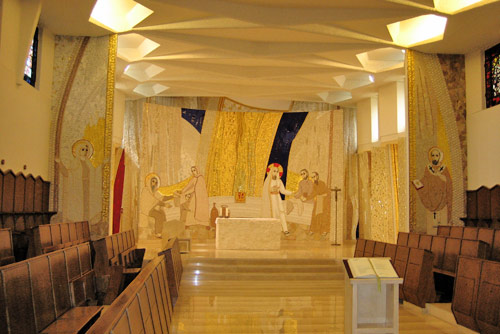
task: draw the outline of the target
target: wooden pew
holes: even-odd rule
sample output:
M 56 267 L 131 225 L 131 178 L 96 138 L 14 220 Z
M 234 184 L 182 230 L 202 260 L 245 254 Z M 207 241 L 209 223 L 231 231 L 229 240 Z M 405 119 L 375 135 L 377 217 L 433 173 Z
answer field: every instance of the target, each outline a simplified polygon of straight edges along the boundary
M 373 255 L 375 245 L 375 241 L 373 240 L 366 240 L 366 242 L 364 250 L 363 257 L 372 257 Z
M 452 311 L 458 324 L 473 330 L 479 332 L 479 328 L 476 321 L 476 308 L 479 283 L 481 273 L 482 259 L 464 257 L 460 255 L 458 262 L 456 279 L 455 280 L 453 297 L 452 302 Z
M 355 252 L 354 253 L 354 257 L 363 257 L 364 253 L 365 246 L 366 244 L 366 240 L 364 239 L 358 239 L 356 242 Z
M 445 238 L 445 245 L 443 254 L 442 263 L 436 263 L 435 261 L 434 271 L 449 276 L 455 277 L 457 266 L 458 257 L 461 255 L 485 259 L 488 253 L 488 245 L 480 240 L 467 240 L 448 237 L 449 238 Z M 433 237 L 433 247 L 436 242 L 436 238 L 440 237 Z M 436 253 L 435 256 L 439 256 Z
M 409 234 L 408 232 L 399 232 L 398 234 L 397 245 L 407 246 L 408 242 Z
M 425 308 L 425 303 L 434 302 L 436 298 L 433 275 L 433 254 L 427 250 L 415 248 L 410 248 L 406 271 L 404 278 L 403 286 L 404 296 L 406 300 L 422 308 Z
M 417 233 L 409 233 L 408 237 L 408 241 L 406 246 L 413 248 L 418 248 L 421 236 L 421 234 Z
M 437 228 L 437 235 L 440 236 L 446 236 L 444 237 L 450 236 L 451 226 L 443 225 L 439 225 Z
M 0 229 L 0 266 L 2 266 L 15 262 L 13 242 L 12 238 L 12 234 L 10 229 Z
M 167 264 L 166 257 L 162 255 L 155 258 L 145 266 L 141 272 L 121 294 L 116 299 L 88 331 L 87 333 L 92 334 L 121 333 L 171 333 L 171 326 L 172 310 L 168 283 Z
M 396 251 L 396 256 L 394 261 L 393 262 L 394 268 L 396 271 L 399 277 L 405 277 L 407 268 L 408 261 L 410 250 L 410 248 L 406 246 L 398 245 Z M 399 285 L 399 298 L 402 299 L 406 299 L 405 296 L 403 289 L 403 285 Z
M 179 291 L 183 269 L 181 255 L 179 246 L 179 242 L 177 238 L 172 238 L 174 239 L 169 239 L 165 249 L 162 252 L 158 253 L 159 256 L 164 255 L 166 259 L 166 264 L 168 283 L 169 290 L 171 298 L 172 308 L 173 308 L 177 300 L 179 295 Z
M 52 215 L 57 213 L 49 211 L 50 183 L 45 181 L 40 177 L 26 176 L 21 173 L 14 174 L 11 170 L 5 172 L 0 169 L 0 228 L 10 228 L 12 232 L 15 258 L 18 261 L 24 260 L 27 256 L 30 239 L 31 229 L 42 224 L 48 224 Z
M 433 267 L 436 268 L 442 268 L 444 255 L 445 245 L 446 241 L 446 237 L 440 236 L 434 236 L 432 239 L 431 251 L 434 255 L 434 260 Z
M 33 242 L 29 244 L 33 244 L 33 250 L 29 253 L 34 253 L 34 256 L 82 243 L 89 242 L 90 240 L 90 231 L 88 221 L 83 221 L 81 222 L 77 222 L 59 223 L 42 225 L 38 226 L 33 229 Z
M 495 186 L 490 188 L 483 186 L 475 190 L 468 190 L 466 193 L 466 200 L 467 216 L 461 219 L 465 224 L 465 226 L 487 227 L 500 228 L 500 185 Z
M 493 261 L 500 261 L 500 229 L 496 229 L 495 231 L 494 229 L 494 237 L 492 243 L 491 257 L 489 258 Z
M 105 281 L 105 291 L 98 291 L 100 296 L 100 301 L 106 305 L 110 304 L 137 275 L 141 270 L 145 249 L 136 248 L 134 235 L 132 230 L 120 232 L 92 242 L 92 246 L 94 250 L 95 254 L 94 268 L 97 276 Z
M 461 239 L 463 239 L 464 227 L 460 226 L 451 226 L 450 231 L 449 237 Z
M 432 235 L 422 234 L 420 237 L 418 248 L 431 251 L 432 245 L 432 241 L 433 237 Z
M 375 246 L 373 254 L 374 257 L 384 257 L 385 247 L 386 247 L 386 243 L 378 241 L 376 241 L 375 244 Z
M 384 257 L 390 257 L 393 264 L 395 263 L 396 257 L 397 246 L 393 244 L 386 244 L 386 246 L 384 252 Z
M 494 246 L 493 244 L 495 231 L 494 229 L 484 228 L 478 228 L 478 232 L 477 239 L 478 240 L 485 242 L 489 247 L 488 246 L 488 251 L 487 258 L 491 260 L 492 258 L 493 260 L 493 250 Z
M 90 243 L 85 243 L 11 264 L 0 268 L 0 328 L 10 334 L 43 333 L 49 333 L 56 327 L 67 326 L 71 327 L 68 332 L 76 333 L 90 321 L 98 315 L 103 307 L 97 306 L 82 306 L 95 299 L 94 274 L 91 263 Z
M 478 233 L 479 229 L 475 227 L 464 227 L 463 230 L 463 234 L 462 238 L 464 239 L 471 240 L 477 240 L 478 238 Z
M 474 258 L 459 257 L 457 276 L 454 289 L 454 295 L 452 303 L 452 310 L 458 324 L 481 333 L 500 333 L 499 307 L 500 303 L 500 262 Z
M 492 261 L 483 261 L 482 264 L 481 273 L 477 297 L 476 315 L 476 320 L 480 333 L 500 333 L 499 304 L 500 306 L 500 263 Z

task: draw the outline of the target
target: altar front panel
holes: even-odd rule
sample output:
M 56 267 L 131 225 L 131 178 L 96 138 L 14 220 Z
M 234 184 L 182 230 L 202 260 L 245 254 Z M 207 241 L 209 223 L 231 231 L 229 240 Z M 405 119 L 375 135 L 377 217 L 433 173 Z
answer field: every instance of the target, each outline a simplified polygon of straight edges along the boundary
M 216 223 L 216 249 L 221 250 L 280 250 L 281 226 L 279 219 L 267 218 L 217 218 Z

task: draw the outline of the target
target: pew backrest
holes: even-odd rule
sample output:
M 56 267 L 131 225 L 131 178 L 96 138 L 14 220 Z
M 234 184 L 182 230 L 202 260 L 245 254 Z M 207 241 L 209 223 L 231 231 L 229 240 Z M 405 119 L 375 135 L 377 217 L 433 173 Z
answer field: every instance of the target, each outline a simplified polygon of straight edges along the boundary
M 172 308 L 174 307 L 179 295 L 180 285 L 183 271 L 183 267 L 182 262 L 179 244 L 179 240 L 177 238 L 173 238 L 168 241 L 165 249 L 157 255 L 164 255 L 166 258 L 166 264 L 168 283 L 172 306 Z
M 374 257 L 384 257 L 385 247 L 386 247 L 386 243 L 378 241 L 376 241 L 375 244 L 375 246 L 373 254 Z
M 365 246 L 366 244 L 366 240 L 364 239 L 358 239 L 356 242 L 355 250 L 354 255 L 354 257 L 363 257 L 364 253 Z
M 14 253 L 14 249 L 12 235 L 12 231 L 9 229 L 0 229 L 0 266 L 6 265 L 15 262 Z
M 366 240 L 366 242 L 363 255 L 365 257 L 372 257 L 373 255 L 375 245 L 375 241 L 373 240 Z
M 93 286 L 90 246 L 89 242 L 50 253 L 31 258 L 23 261 L 0 267 L 0 328 L 6 329 L 9 334 L 24 333 L 37 333 L 46 327 L 65 312 L 89 299 L 95 299 L 95 290 Z M 74 284 L 83 278 L 85 278 L 84 282 Z
M 166 258 L 162 255 L 155 258 L 147 264 L 139 274 L 115 300 L 88 331 L 89 334 L 122 333 L 171 333 L 171 325 L 172 311 L 168 284 Z
M 135 238 L 132 230 L 126 231 L 110 235 L 98 240 L 91 242 L 96 255 L 95 260 L 94 267 L 98 275 L 103 275 L 107 274 L 108 268 L 113 265 L 119 265 L 127 267 L 138 262 L 142 262 L 142 258 L 138 259 L 135 250 L 137 250 L 135 244 Z M 144 254 L 142 251 L 142 257 Z
M 39 255 L 59 249 L 90 241 L 90 232 L 89 225 L 87 221 L 78 222 L 56 223 L 37 226 L 33 230 L 33 235 L 34 255 Z

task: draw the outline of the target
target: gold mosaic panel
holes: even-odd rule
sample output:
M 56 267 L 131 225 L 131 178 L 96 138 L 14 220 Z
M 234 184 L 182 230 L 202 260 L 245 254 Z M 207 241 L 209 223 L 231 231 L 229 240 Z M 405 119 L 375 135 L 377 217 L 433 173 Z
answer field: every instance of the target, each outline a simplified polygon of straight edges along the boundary
M 241 186 L 246 192 L 248 196 L 260 196 L 268 160 L 277 128 L 282 114 L 275 112 L 270 113 L 252 112 L 231 112 L 219 111 L 217 115 L 213 132 L 207 164 L 207 170 L 206 175 L 208 192 L 209 196 L 232 196 L 235 189 Z
M 408 55 L 409 118 L 410 152 L 410 180 L 421 178 L 428 162 L 427 153 L 430 147 L 438 146 L 443 150 L 445 158 L 444 162 L 450 173 L 452 180 L 453 196 L 451 216 L 448 221 L 454 224 L 461 224 L 459 218 L 464 215 L 465 168 L 464 155 L 464 117 L 460 116 L 463 111 L 458 111 L 458 117 L 455 108 L 461 109 L 464 86 L 460 86 L 461 79 L 451 84 L 452 78 L 456 76 L 461 77 L 463 69 L 458 66 L 459 62 L 450 62 L 451 66 L 441 63 L 437 55 L 433 55 L 410 51 Z M 426 216 L 427 212 L 419 199 L 415 189 L 410 185 L 410 230 L 415 231 L 425 232 L 428 225 Z M 448 83 L 443 74 L 443 69 L 447 73 Z M 450 74 L 456 71 L 456 75 Z M 454 96 L 453 102 L 450 96 Z
M 407 138 L 403 137 L 398 139 L 398 143 L 397 147 L 398 153 L 397 152 L 398 162 L 398 187 L 397 189 L 399 201 L 398 208 L 399 206 L 399 231 L 408 232 L 409 230 L 409 220 L 408 215 L 409 211 L 408 206 L 408 195 L 409 189 L 407 169 L 408 167 L 408 159 Z
M 358 163 L 359 177 L 358 181 L 359 195 L 359 234 L 360 238 L 368 239 L 372 239 L 371 230 L 371 160 L 371 151 L 367 151 L 362 153 L 358 154 Z
M 371 239 L 386 242 L 395 243 L 394 218 L 394 211 L 392 191 L 392 177 L 390 153 L 389 146 L 378 148 L 373 148 L 372 153 L 371 184 L 371 198 L 370 202 L 371 210 Z
M 114 99 L 108 93 L 114 89 L 114 62 L 112 55 L 116 50 L 108 36 L 92 38 L 81 38 L 65 36 L 57 36 L 55 40 L 52 102 L 53 118 L 51 130 L 54 146 L 52 158 L 59 158 L 60 163 L 54 163 L 54 189 L 54 207 L 58 212 L 53 221 L 89 220 L 91 226 L 91 235 L 93 239 L 108 235 L 109 193 L 109 162 L 111 145 L 112 106 L 108 102 Z M 59 172 L 62 165 L 76 172 L 72 149 L 73 143 L 89 136 L 94 152 L 91 170 L 92 178 L 81 194 L 71 186 L 74 177 L 78 177 L 78 173 L 64 176 Z M 81 215 L 82 209 L 67 203 L 72 202 L 76 195 L 86 199 L 78 201 L 86 203 Z

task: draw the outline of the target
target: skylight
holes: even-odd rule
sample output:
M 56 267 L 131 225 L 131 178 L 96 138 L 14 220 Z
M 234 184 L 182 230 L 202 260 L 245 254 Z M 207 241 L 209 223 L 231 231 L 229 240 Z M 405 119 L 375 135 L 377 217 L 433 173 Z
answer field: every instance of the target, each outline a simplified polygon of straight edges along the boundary
M 442 40 L 446 26 L 447 18 L 435 15 L 429 14 L 402 21 L 397 22 L 387 25 L 387 27 L 393 40 L 397 45 L 405 47 L 410 47 L 437 41 Z
M 470 7 L 475 7 L 483 5 L 492 1 L 482 0 L 456 0 L 450 1 L 452 0 L 434 0 L 434 5 L 437 10 L 444 13 L 450 14 L 454 14 L 460 11 L 471 9 Z
M 98 0 L 95 5 L 88 21 L 116 33 L 127 31 L 131 29 L 147 17 L 153 13 L 153 11 L 146 7 L 132 0 Z

